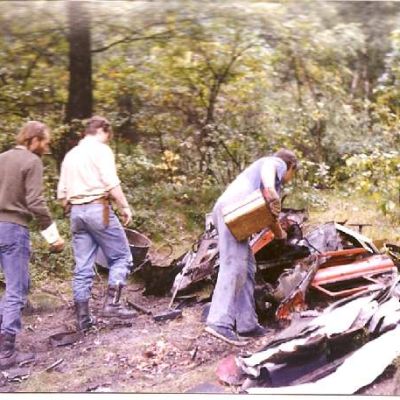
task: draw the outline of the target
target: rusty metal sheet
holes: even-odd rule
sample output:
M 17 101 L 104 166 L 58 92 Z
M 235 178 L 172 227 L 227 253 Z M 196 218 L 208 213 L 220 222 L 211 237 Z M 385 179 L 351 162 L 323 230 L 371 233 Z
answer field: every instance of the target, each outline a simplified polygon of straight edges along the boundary
M 290 242 L 291 239 L 296 239 L 296 243 L 301 237 L 291 238 L 291 236 L 296 236 L 296 231 L 301 236 L 302 236 L 301 227 L 304 222 L 308 219 L 308 215 L 303 209 L 299 210 L 291 209 L 283 209 L 281 214 L 279 218 L 279 221 L 284 230 L 288 233 L 288 241 Z M 250 241 L 250 245 L 254 254 L 257 254 L 260 250 L 266 246 L 274 239 L 274 235 L 269 228 L 265 228 L 259 233 L 255 235 Z M 298 227 L 297 231 L 293 228 Z
M 357 243 L 367 250 L 368 251 L 375 254 L 379 253 L 379 251 L 373 243 L 372 240 L 365 236 L 343 225 L 336 223 L 335 224 L 335 228 L 340 232 L 346 236 L 352 239 L 352 241 Z
M 257 236 L 253 242 L 252 241 L 251 247 L 253 254 L 255 254 L 260 250 L 267 245 L 274 239 L 274 235 L 272 231 L 268 229 L 265 229 Z
M 336 266 L 333 267 L 321 268 L 314 277 L 313 284 L 323 284 L 329 282 L 350 279 L 362 276 L 370 275 L 370 276 L 385 272 L 390 272 L 394 266 L 394 264 L 391 258 L 385 255 L 374 255 L 359 261 L 356 261 L 349 264 Z
M 323 350 L 325 343 L 332 347 L 339 341 L 345 341 L 367 327 L 366 325 L 378 308 L 376 297 L 376 293 L 365 295 L 359 295 L 350 301 L 345 302 L 342 300 L 330 306 L 319 316 L 313 319 L 305 326 L 298 333 L 296 337 L 290 337 L 271 343 L 261 351 L 248 356 L 237 356 L 237 362 L 240 368 L 249 375 L 256 378 L 260 376 L 261 370 L 269 364 L 274 363 L 290 362 L 319 349 Z
M 178 292 L 188 288 L 194 284 L 211 276 L 218 265 L 218 240 L 216 236 L 216 230 L 213 234 L 207 233 L 202 236 L 199 241 L 197 250 L 188 253 L 185 257 L 185 263 L 180 273 L 175 278 L 172 289 L 173 293 L 172 300 Z
M 332 298 L 337 298 L 341 297 L 350 296 L 357 293 L 362 293 L 367 292 L 375 288 L 384 286 L 378 281 L 368 277 L 362 277 L 362 278 L 325 284 L 323 285 L 315 284 L 317 285 L 312 285 L 312 287 L 325 295 Z M 351 287 L 347 287 L 350 285 Z
M 318 253 L 322 253 L 328 251 L 335 251 L 339 250 L 343 248 L 342 242 L 339 234 L 335 226 L 335 223 L 331 222 L 320 225 L 316 227 L 314 226 L 312 230 L 308 230 L 312 227 L 304 227 L 304 239 L 298 243 L 307 246 L 313 251 Z
M 240 385 L 244 382 L 245 376 L 243 371 L 237 364 L 235 355 L 231 354 L 221 360 L 218 364 L 216 374 L 219 380 L 225 384 L 236 386 Z
M 336 257 L 353 256 L 369 253 L 369 251 L 363 248 L 351 248 L 353 249 L 348 249 L 333 251 L 328 251 L 321 254 L 322 256 L 336 258 Z
M 388 365 L 392 363 L 394 359 L 400 355 L 400 325 L 396 328 L 367 343 L 351 355 L 339 366 L 335 372 L 315 382 L 301 385 L 289 386 L 284 386 L 272 388 L 250 388 L 246 391 L 251 394 L 305 394 L 309 395 L 313 394 L 324 395 L 348 395 L 353 394 L 363 387 L 373 382 L 377 377 L 381 375 Z M 353 373 L 357 370 L 357 374 Z
M 376 336 L 390 329 L 395 325 L 399 323 L 400 319 L 400 306 L 399 299 L 395 297 L 391 297 L 380 305 L 378 309 L 374 314 L 368 324 L 368 328 L 372 334 Z
M 325 268 L 321 267 L 316 274 L 311 284 L 312 287 L 330 297 L 341 297 L 350 295 L 358 292 L 367 291 L 377 286 L 384 287 L 381 283 L 372 277 L 378 274 L 393 272 L 395 266 L 391 258 L 386 255 L 373 255 L 366 258 L 346 264 L 327 267 Z
M 292 313 L 301 311 L 307 308 L 306 304 L 305 299 L 307 291 L 320 265 L 325 262 L 326 258 L 314 254 L 306 258 L 308 259 L 299 263 L 306 265 L 302 268 L 307 271 L 307 272 L 299 283 L 293 289 L 291 293 L 281 302 L 276 311 L 275 315 L 278 320 L 290 320 Z

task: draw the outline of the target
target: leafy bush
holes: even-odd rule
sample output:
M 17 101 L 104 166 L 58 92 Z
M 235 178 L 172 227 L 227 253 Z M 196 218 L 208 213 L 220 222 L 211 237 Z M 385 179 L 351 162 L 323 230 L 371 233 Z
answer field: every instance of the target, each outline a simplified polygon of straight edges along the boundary
M 399 205 L 400 187 L 400 152 L 393 150 L 384 152 L 377 150 L 369 154 L 359 154 L 345 157 L 345 165 L 338 170 L 336 174 L 340 175 L 341 180 L 346 179 L 345 190 L 352 192 L 358 192 L 374 200 L 383 212 L 397 220 L 400 219 Z

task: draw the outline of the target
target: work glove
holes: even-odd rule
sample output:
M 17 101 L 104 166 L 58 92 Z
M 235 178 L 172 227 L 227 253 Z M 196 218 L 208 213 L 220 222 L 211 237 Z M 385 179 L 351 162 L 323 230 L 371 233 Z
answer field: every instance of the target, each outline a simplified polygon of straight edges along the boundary
M 278 195 L 274 189 L 268 188 L 264 188 L 263 191 L 263 195 L 265 199 L 269 209 L 272 215 L 276 218 L 278 218 L 281 211 L 281 203 Z
M 59 253 L 60 252 L 64 249 L 64 241 L 59 234 L 56 224 L 57 223 L 53 223 L 45 229 L 40 232 L 49 245 L 50 251 L 51 252 Z

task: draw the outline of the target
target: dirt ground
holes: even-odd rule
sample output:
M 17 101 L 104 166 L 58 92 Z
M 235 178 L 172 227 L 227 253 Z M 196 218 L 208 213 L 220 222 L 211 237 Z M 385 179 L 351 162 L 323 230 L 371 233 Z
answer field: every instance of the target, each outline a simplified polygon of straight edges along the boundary
M 25 312 L 23 329 L 16 342 L 21 351 L 36 350 L 36 360 L 34 364 L 11 369 L 0 374 L 0 392 L 101 392 L 146 393 L 182 393 L 193 390 L 197 392 L 215 392 L 238 393 L 237 387 L 223 385 L 218 382 L 216 374 L 217 365 L 224 357 L 244 351 L 223 342 L 204 332 L 204 325 L 201 318 L 204 305 L 196 302 L 182 307 L 182 318 L 155 323 L 152 316 L 139 312 L 137 318 L 130 323 L 120 323 L 98 317 L 98 312 L 101 308 L 103 285 L 97 279 L 93 289 L 93 298 L 91 305 L 94 313 L 98 318 L 97 327 L 72 344 L 58 347 L 51 344 L 49 338 L 52 334 L 74 329 L 74 317 L 70 294 L 58 288 L 55 292 L 47 289 L 37 290 L 30 296 L 31 307 Z M 129 283 L 123 297 L 143 307 L 155 315 L 167 310 L 171 297 L 142 296 L 143 283 Z M 358 394 L 381 395 L 394 395 L 400 393 L 400 376 L 395 367 L 391 366 L 372 384 L 361 390 Z M 269 335 L 264 338 L 252 341 L 245 351 L 253 352 L 261 348 L 275 332 L 271 331 Z M 205 383 L 212 385 L 206 388 Z

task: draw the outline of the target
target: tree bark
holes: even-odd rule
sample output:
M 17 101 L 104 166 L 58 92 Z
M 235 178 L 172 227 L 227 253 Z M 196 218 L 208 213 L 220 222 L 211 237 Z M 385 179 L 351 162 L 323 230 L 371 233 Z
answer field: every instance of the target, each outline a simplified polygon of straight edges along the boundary
M 70 75 L 68 94 L 68 100 L 65 118 L 65 122 L 68 123 L 75 119 L 84 119 L 90 117 L 92 113 L 93 104 L 92 85 L 92 70 L 91 47 L 90 22 L 90 14 L 85 5 L 86 1 L 70 1 L 67 3 L 69 30 L 68 38 L 69 46 L 69 77 Z

